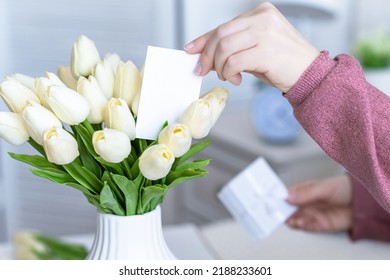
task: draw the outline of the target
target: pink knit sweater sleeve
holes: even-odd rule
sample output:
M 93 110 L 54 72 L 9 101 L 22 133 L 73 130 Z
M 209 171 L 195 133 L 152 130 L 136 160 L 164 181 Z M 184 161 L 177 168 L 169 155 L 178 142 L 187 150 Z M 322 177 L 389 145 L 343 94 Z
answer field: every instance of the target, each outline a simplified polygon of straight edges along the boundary
M 348 55 L 340 55 L 333 59 L 329 57 L 328 52 L 322 52 L 320 56 L 313 62 L 290 91 L 284 94 L 293 107 L 295 115 L 303 127 L 328 155 L 347 169 L 350 174 L 359 182 L 366 187 L 369 193 L 381 204 L 383 208 L 390 212 L 390 98 L 366 81 L 361 67 L 357 60 Z
M 351 229 L 349 231 L 350 240 L 370 239 L 390 242 L 390 214 L 384 210 L 372 196 L 368 193 L 367 189 L 358 182 L 355 178 L 351 176 L 352 190 L 353 200 L 352 198 L 353 206 L 353 221 Z

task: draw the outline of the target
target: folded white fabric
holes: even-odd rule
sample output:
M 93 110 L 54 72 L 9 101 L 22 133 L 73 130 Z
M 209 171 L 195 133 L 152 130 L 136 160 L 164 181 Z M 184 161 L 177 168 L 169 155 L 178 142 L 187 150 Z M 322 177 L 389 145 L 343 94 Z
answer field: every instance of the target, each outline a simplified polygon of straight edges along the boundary
M 254 239 L 262 239 L 268 236 L 282 224 L 291 215 L 295 212 L 296 207 L 291 205 L 286 202 L 287 194 L 287 190 L 284 184 L 267 163 L 264 158 L 260 157 L 253 162 L 225 185 L 223 189 L 218 193 L 218 197 L 227 209 L 238 222 L 251 233 Z

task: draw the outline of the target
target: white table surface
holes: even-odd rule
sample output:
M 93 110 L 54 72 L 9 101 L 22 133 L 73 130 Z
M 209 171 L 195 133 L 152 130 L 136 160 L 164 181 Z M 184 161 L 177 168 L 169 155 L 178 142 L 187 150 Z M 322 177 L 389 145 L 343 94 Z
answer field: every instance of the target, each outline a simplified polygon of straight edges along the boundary
M 183 260 L 189 259 L 204 260 L 215 259 L 214 255 L 207 249 L 205 240 L 204 240 L 199 228 L 192 224 L 182 224 L 178 225 L 166 226 L 163 229 L 165 239 L 168 246 L 176 257 Z M 83 244 L 89 248 L 92 244 L 93 240 L 93 234 L 82 234 L 84 235 L 65 236 L 64 240 Z M 12 246 L 10 243 L 0 243 L 0 259 L 13 259 Z
M 243 259 L 292 260 L 366 260 L 386 260 L 390 259 L 390 243 L 365 240 L 353 242 L 349 239 L 346 233 L 329 234 L 309 233 L 291 229 L 284 225 L 279 228 L 270 236 L 265 239 L 256 241 L 250 236 L 248 232 L 233 220 L 225 220 L 202 227 L 202 233 L 205 240 L 207 240 L 209 249 L 216 253 L 216 258 L 221 259 Z
M 185 224 L 166 226 L 162 229 L 168 246 L 178 259 L 209 260 L 214 259 L 237 260 L 357 260 L 390 260 L 390 243 L 365 240 L 354 242 L 350 241 L 347 235 L 342 233 L 334 234 L 328 234 L 308 233 L 291 229 L 283 225 L 270 236 L 263 240 L 254 240 L 244 228 L 233 220 L 227 219 L 198 227 L 192 224 Z M 93 239 L 93 234 L 70 236 L 64 238 L 67 240 L 91 246 Z M 12 259 L 12 246 L 8 243 L 0 244 L 0 259 Z

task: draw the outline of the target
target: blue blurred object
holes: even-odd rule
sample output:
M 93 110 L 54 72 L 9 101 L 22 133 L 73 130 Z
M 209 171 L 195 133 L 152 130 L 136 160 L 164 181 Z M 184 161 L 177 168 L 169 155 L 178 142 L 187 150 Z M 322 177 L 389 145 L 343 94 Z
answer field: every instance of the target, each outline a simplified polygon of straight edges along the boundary
M 255 97 L 252 106 L 252 122 L 257 133 L 268 142 L 279 144 L 285 144 L 290 143 L 297 139 L 302 129 L 300 125 L 293 115 L 293 110 L 287 99 L 282 96 L 281 92 L 277 88 L 266 86 L 261 89 L 259 93 Z

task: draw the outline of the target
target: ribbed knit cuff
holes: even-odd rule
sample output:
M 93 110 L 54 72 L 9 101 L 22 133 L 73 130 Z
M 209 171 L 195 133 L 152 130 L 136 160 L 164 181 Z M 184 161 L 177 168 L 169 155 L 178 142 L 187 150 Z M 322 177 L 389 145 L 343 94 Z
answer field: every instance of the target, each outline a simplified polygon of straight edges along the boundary
M 323 80 L 330 71 L 336 66 L 337 62 L 329 57 L 328 51 L 322 51 L 319 55 L 306 70 L 299 79 L 297 83 L 286 93 L 283 95 L 288 99 L 290 103 L 294 105 L 298 105 L 304 101 L 311 92 L 320 85 Z
M 364 239 L 383 241 L 390 242 L 390 213 L 386 212 L 379 204 L 369 193 L 364 186 L 363 186 L 351 175 L 352 191 L 353 215 L 352 227 L 349 233 L 350 239 L 354 241 Z

